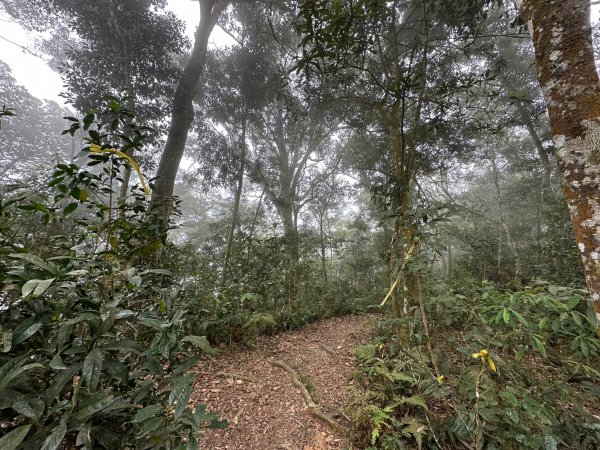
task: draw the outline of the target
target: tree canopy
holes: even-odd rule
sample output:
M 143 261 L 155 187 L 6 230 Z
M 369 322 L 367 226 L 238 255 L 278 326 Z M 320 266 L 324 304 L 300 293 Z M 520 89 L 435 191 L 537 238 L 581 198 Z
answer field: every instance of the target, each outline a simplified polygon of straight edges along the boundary
M 411 448 L 519 449 L 598 448 L 600 395 L 600 239 L 598 26 L 591 24 L 589 0 L 504 2 L 487 0 L 303 0 L 279 2 L 208 0 L 189 1 L 201 14 L 192 43 L 184 35 L 186 18 L 175 16 L 166 0 L 33 1 L 0 0 L 0 13 L 36 36 L 36 51 L 44 53 L 63 80 L 65 105 L 37 99 L 16 81 L 9 66 L 0 60 L 0 417 L 0 449 L 143 448 L 191 449 L 244 442 L 247 448 L 285 448 L 294 440 L 306 450 L 351 445 L 369 450 Z M 302 351 L 295 336 L 263 337 L 333 317 L 358 315 L 302 329 L 310 337 Z M 272 433 L 262 427 L 290 422 L 284 408 L 308 415 L 302 433 L 285 424 Z M 281 381 L 272 371 L 286 372 L 303 407 L 294 409 Z M 234 391 L 244 389 L 237 412 L 229 416 Z M 347 395 L 338 394 L 339 384 L 353 386 Z M 333 323 L 358 327 L 340 332 Z M 239 372 L 258 364 L 257 374 Z M 228 42 L 214 38 L 216 29 Z

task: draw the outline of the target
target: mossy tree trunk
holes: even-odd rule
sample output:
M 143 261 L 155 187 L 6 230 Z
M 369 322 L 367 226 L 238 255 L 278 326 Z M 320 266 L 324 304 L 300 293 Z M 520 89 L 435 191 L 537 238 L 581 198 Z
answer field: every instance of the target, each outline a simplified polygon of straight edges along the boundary
M 575 237 L 582 259 L 587 283 L 597 320 L 600 325 L 600 81 L 595 67 L 590 20 L 590 0 L 524 0 L 520 6 L 521 17 L 528 23 L 535 50 L 538 79 L 545 96 L 564 194 L 568 203 Z

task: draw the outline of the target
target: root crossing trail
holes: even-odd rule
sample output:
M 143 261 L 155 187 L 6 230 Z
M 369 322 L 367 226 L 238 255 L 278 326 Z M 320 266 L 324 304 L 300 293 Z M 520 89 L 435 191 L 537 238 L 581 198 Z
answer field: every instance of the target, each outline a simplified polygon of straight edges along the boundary
M 213 361 L 203 363 L 197 368 L 196 389 L 192 397 L 193 402 L 207 402 L 209 410 L 214 411 L 229 422 L 227 430 L 208 430 L 200 443 L 200 448 L 210 450 L 329 450 L 353 448 L 344 432 L 350 424 L 345 412 L 350 400 L 348 387 L 353 384 L 352 375 L 355 370 L 354 347 L 368 341 L 376 316 L 347 316 L 318 322 L 298 330 L 259 338 L 255 349 L 229 348 Z

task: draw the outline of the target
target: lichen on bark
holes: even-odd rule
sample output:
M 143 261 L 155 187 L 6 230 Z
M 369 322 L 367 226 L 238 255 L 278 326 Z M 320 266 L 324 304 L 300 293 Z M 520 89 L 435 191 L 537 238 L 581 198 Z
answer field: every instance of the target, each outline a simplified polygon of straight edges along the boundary
M 575 238 L 581 255 L 587 285 L 599 325 L 600 323 L 600 104 L 600 81 L 595 66 L 592 43 L 589 0 L 524 0 L 520 6 L 521 16 L 529 25 L 535 50 L 538 79 L 545 95 L 564 193 L 569 206 Z

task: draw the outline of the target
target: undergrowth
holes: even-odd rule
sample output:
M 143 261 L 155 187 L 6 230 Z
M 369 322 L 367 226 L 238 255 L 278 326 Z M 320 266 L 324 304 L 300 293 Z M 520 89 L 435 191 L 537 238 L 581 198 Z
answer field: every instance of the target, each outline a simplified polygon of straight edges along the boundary
M 440 373 L 436 374 L 431 363 L 418 309 L 413 309 L 410 316 L 411 342 L 410 346 L 400 346 L 396 334 L 399 318 L 382 322 L 378 335 L 371 343 L 358 349 L 360 388 L 355 391 L 352 415 L 360 436 L 362 448 L 387 450 L 409 448 L 454 449 L 595 449 L 600 447 L 600 344 L 596 335 L 594 319 L 584 298 L 585 291 L 539 282 L 517 292 L 503 292 L 491 284 L 469 285 L 453 290 L 445 286 L 433 289 L 426 304 L 432 334 L 431 338 Z
M 141 147 L 147 129 L 136 125 L 131 114 L 112 98 L 103 112 L 87 114 L 82 121 L 71 117 L 70 133 L 82 128 L 88 135 L 79 163 L 59 164 L 48 178 L 30 183 L 16 183 L 0 192 L 0 429 L 0 449 L 33 449 L 54 450 L 60 448 L 107 449 L 130 448 L 197 449 L 196 439 L 204 428 L 223 428 L 228 424 L 206 410 L 206 403 L 188 407 L 195 376 L 188 371 L 198 361 L 200 353 L 215 353 L 205 337 L 186 333 L 187 309 L 178 302 L 180 289 L 171 272 L 158 263 L 155 253 L 158 248 L 170 246 L 152 221 L 147 221 L 149 201 L 145 187 L 135 186 L 126 202 L 115 202 L 118 182 L 127 158 L 123 155 Z

